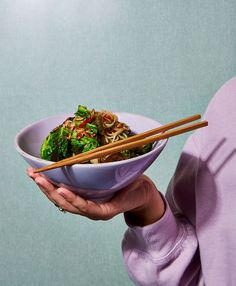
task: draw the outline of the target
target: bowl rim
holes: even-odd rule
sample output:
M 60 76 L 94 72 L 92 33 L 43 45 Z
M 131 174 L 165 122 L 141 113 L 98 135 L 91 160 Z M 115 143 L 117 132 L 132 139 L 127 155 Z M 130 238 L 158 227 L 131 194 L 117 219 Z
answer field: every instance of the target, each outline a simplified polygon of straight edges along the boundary
M 167 138 L 154 143 L 155 146 L 154 146 L 152 150 L 147 153 L 140 155 L 136 157 L 124 160 L 109 162 L 98 164 L 75 164 L 71 166 L 60 167 L 59 169 L 64 168 L 72 167 L 73 168 L 102 168 L 114 166 L 127 164 L 127 163 L 140 160 L 156 152 L 161 148 L 163 149 L 167 143 L 168 142 L 168 138 Z M 34 121 L 23 128 L 17 133 L 14 139 L 14 143 L 15 147 L 19 154 L 31 160 L 36 160 L 42 162 L 46 165 L 50 165 L 56 162 L 52 161 L 47 160 L 31 155 L 26 152 L 20 147 L 18 143 L 20 138 L 24 132 L 25 132 L 34 125 L 39 124 L 50 119 L 65 116 L 65 118 L 70 116 L 73 115 L 74 117 L 74 113 L 60 113 L 62 114 L 58 114 L 46 117 L 39 120 Z M 134 113 L 128 112 L 121 112 L 111 111 L 114 113 L 119 116 L 120 115 L 133 115 L 138 117 L 147 119 L 159 124 L 162 125 L 161 123 L 154 119 L 146 116 Z

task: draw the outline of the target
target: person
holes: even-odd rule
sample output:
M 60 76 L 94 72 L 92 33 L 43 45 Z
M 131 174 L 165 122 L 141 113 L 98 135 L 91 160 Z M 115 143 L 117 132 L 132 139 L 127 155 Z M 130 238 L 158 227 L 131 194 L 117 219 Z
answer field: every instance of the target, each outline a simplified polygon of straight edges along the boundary
M 96 220 L 107 220 L 122 212 L 128 227 L 122 243 L 122 249 L 126 268 L 130 277 L 136 285 L 165 285 L 169 286 L 202 285 L 225 286 L 236 285 L 236 219 L 236 76 L 222 86 L 210 102 L 204 117 L 209 123 L 208 127 L 198 130 L 189 137 L 182 152 L 174 174 L 170 182 L 165 196 L 160 193 L 151 179 L 144 175 L 140 176 L 137 180 L 119 192 L 110 201 L 99 204 L 91 201 L 87 201 L 64 188 L 58 188 L 53 185 L 41 174 L 34 174 L 32 168 L 28 168 L 28 174 L 50 200 L 65 211 L 84 216 Z

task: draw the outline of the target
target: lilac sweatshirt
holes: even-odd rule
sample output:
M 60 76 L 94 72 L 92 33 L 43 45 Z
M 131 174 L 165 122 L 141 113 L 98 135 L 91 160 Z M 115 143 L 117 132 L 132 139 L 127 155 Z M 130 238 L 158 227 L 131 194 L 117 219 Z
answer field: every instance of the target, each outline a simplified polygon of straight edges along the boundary
M 173 286 L 178 285 L 182 286 L 189 285 L 225 286 L 236 285 L 236 77 L 226 83 L 216 94 L 210 103 L 204 117 L 209 122 L 209 126 L 199 130 L 189 137 L 185 145 L 174 175 L 169 185 L 166 195 L 166 210 L 164 216 L 155 223 L 144 227 L 130 226 L 125 234 L 122 247 L 126 267 L 129 275 L 136 285 L 158 285 Z

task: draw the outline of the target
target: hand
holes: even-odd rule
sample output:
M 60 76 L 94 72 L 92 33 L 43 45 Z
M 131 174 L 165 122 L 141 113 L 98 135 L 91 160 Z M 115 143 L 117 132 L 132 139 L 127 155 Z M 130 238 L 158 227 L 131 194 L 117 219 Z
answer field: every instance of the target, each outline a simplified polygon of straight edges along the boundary
M 154 222 L 161 218 L 164 213 L 165 207 L 164 202 L 160 194 L 157 190 L 153 182 L 146 176 L 142 175 L 134 182 L 117 193 L 109 202 L 99 203 L 84 199 L 67 189 L 61 187 L 59 188 L 49 182 L 47 178 L 43 174 L 35 173 L 31 167 L 27 169 L 27 174 L 32 178 L 49 200 L 62 209 L 68 212 L 84 216 L 94 220 L 107 220 L 121 213 L 125 213 L 126 220 L 131 224 L 136 225 L 143 226 Z

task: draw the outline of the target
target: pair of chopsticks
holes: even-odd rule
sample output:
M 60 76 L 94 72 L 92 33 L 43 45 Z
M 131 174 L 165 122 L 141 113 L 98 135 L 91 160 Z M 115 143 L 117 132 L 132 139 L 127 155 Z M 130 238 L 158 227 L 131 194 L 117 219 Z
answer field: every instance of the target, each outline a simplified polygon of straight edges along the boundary
M 197 114 L 174 122 L 172 122 L 167 124 L 151 130 L 129 137 L 126 139 L 121 140 L 101 146 L 91 150 L 59 161 L 51 164 L 47 166 L 34 170 L 35 174 L 36 173 L 53 169 L 66 166 L 71 166 L 71 165 L 88 161 L 92 159 L 98 158 L 125 150 L 131 149 L 142 146 L 149 143 L 153 143 L 160 140 L 165 139 L 181 134 L 197 129 L 204 127 L 208 125 L 208 121 L 203 121 L 192 124 L 184 127 L 176 128 L 176 127 L 192 122 L 201 118 L 201 115 Z M 169 131 L 167 131 L 174 128 L 176 129 Z

